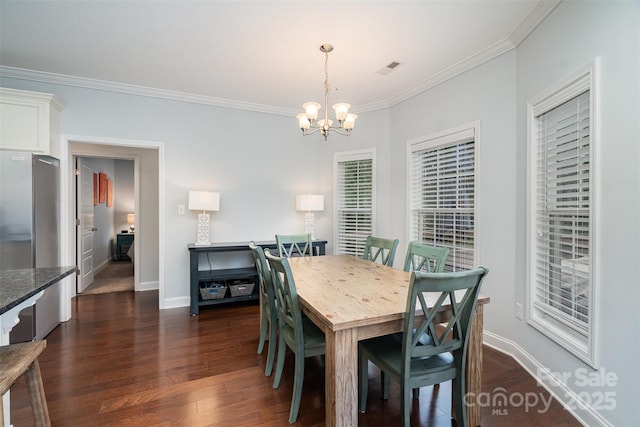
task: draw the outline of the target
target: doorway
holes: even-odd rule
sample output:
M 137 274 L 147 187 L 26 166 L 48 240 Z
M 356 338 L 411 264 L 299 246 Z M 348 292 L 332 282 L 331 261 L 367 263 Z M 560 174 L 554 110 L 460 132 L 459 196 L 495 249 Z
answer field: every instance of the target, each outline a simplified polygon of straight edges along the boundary
M 165 291 L 164 286 L 164 272 L 160 267 L 164 258 L 162 220 L 163 193 L 162 189 L 164 148 L 162 143 L 145 141 L 110 139 L 94 137 L 78 137 L 62 136 L 61 158 L 65 160 L 62 172 L 63 179 L 62 212 L 62 230 L 63 260 L 67 260 L 67 265 L 78 265 L 76 261 L 78 244 L 76 237 L 76 179 L 75 158 L 84 157 L 133 160 L 134 166 L 135 245 L 132 253 L 135 260 L 133 264 L 134 272 L 134 287 L 135 291 L 158 290 L 158 308 L 164 308 Z M 77 295 L 76 281 L 68 283 L 62 296 L 62 317 L 65 321 L 71 318 L 71 299 Z

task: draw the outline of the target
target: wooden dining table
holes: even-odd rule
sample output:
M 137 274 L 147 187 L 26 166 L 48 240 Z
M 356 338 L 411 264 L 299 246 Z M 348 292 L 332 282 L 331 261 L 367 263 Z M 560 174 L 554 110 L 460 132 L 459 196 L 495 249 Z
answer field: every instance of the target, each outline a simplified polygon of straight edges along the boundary
M 358 426 L 358 341 L 402 331 L 410 278 L 410 273 L 349 255 L 327 256 L 301 257 L 289 259 L 302 310 L 314 323 L 324 331 L 326 340 L 325 372 L 326 426 Z M 480 295 L 473 318 L 468 347 L 466 370 L 466 381 L 467 393 L 479 393 L 481 386 L 482 354 L 483 305 L 489 302 L 489 297 Z M 480 426 L 480 407 L 476 405 L 467 407 L 468 426 Z M 435 301 L 439 294 L 426 294 L 428 303 Z

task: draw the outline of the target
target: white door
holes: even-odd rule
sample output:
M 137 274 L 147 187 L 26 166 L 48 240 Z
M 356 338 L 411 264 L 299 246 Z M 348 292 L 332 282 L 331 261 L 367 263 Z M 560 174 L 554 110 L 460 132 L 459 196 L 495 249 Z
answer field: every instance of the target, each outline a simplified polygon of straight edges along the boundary
M 77 259 L 79 260 L 80 274 L 77 283 L 77 292 L 79 293 L 86 289 L 94 281 L 93 260 L 93 234 L 97 230 L 94 226 L 94 210 L 93 199 L 94 195 L 93 172 L 85 163 L 82 158 L 77 158 L 77 163 L 76 165 L 78 173 L 76 177 L 77 216 L 79 223 L 77 231 Z

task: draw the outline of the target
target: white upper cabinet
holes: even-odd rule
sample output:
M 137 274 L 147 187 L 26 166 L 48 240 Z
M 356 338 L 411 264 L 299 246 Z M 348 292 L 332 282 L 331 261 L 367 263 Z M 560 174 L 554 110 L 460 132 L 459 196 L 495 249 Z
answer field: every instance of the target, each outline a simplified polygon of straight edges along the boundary
M 51 146 L 58 146 L 54 139 L 58 137 L 59 133 L 60 114 L 64 105 L 52 94 L 18 90 L 4 88 L 0 88 L 0 148 L 3 149 L 51 154 Z

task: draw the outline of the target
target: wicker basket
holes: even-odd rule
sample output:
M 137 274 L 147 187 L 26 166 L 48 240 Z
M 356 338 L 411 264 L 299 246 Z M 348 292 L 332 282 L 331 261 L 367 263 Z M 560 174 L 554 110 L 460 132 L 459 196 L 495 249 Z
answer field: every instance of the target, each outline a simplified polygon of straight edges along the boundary
M 227 288 L 224 284 L 216 283 L 211 283 L 200 287 L 200 293 L 203 300 L 219 299 L 224 298 Z
M 229 284 L 230 291 L 232 297 L 240 296 L 244 296 L 251 295 L 255 284 L 254 282 L 240 281 L 235 281 Z

